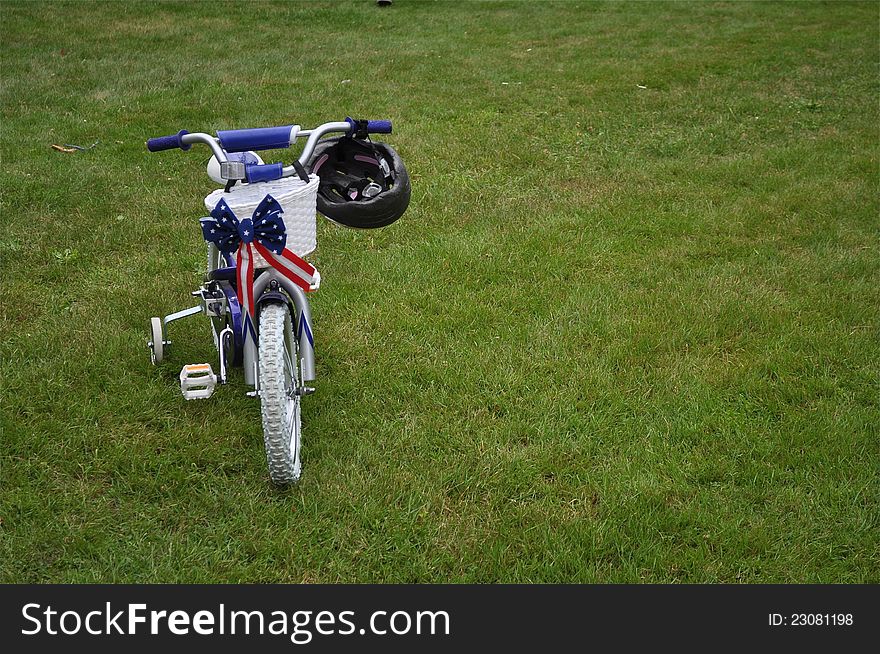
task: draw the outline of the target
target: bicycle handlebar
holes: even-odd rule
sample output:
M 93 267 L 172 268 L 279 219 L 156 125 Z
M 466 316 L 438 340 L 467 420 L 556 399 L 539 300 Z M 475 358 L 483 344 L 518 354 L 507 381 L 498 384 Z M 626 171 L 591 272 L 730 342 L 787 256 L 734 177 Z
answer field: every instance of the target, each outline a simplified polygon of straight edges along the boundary
M 341 132 L 348 136 L 360 136 L 371 133 L 392 133 L 391 120 L 356 120 L 347 117 L 345 121 L 325 123 L 312 130 L 301 130 L 298 125 L 275 127 L 217 131 L 218 137 L 203 133 L 190 133 L 183 129 L 175 135 L 151 138 L 145 144 L 152 153 L 176 148 L 187 150 L 195 143 L 202 143 L 210 147 L 222 170 L 230 171 L 230 177 L 221 174 L 228 179 L 241 179 L 249 182 L 268 181 L 298 174 L 294 165 L 284 167 L 281 163 L 235 167 L 231 163 L 225 170 L 223 166 L 228 163 L 226 152 L 288 148 L 300 136 L 308 136 L 307 141 L 298 159 L 300 164 L 306 165 L 311 156 L 318 141 L 328 133 Z
M 352 136 L 357 135 L 373 133 L 392 133 L 392 124 L 390 120 L 358 120 L 348 117 L 344 120 L 350 125 L 350 129 L 348 135 Z
M 246 180 L 250 183 L 255 182 L 276 180 L 283 178 L 283 165 L 280 162 L 272 164 L 250 164 L 245 166 L 245 170 Z
M 392 133 L 392 124 L 390 120 L 386 120 L 368 120 L 367 131 L 370 133 Z
M 300 127 L 293 125 L 288 126 L 218 131 L 217 135 L 223 148 L 228 152 L 239 152 L 253 150 L 263 150 L 283 148 L 289 147 L 295 140 Z
M 146 145 L 149 151 L 155 152 L 178 148 L 182 150 L 188 150 L 192 145 L 182 143 L 182 137 L 190 133 L 186 130 L 182 130 L 175 135 L 157 137 L 148 139 Z

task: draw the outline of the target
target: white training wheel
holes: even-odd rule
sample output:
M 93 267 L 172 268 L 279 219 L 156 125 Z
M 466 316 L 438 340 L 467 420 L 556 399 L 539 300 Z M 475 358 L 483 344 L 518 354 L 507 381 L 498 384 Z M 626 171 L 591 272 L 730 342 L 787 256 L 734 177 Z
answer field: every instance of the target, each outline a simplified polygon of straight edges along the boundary
M 164 354 L 164 347 L 162 321 L 160 317 L 152 317 L 150 320 L 150 340 L 148 344 L 151 352 L 151 361 L 153 365 L 157 365 L 162 362 Z

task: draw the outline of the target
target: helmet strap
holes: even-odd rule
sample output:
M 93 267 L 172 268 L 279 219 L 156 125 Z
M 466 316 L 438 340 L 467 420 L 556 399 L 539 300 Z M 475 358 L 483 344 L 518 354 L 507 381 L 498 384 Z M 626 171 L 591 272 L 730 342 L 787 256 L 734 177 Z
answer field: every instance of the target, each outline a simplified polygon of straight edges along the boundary
M 392 170 L 387 161 L 380 151 L 372 141 L 368 135 L 364 140 L 366 145 L 368 145 L 372 152 L 379 166 L 380 171 L 384 179 L 385 189 L 391 188 L 394 179 Z

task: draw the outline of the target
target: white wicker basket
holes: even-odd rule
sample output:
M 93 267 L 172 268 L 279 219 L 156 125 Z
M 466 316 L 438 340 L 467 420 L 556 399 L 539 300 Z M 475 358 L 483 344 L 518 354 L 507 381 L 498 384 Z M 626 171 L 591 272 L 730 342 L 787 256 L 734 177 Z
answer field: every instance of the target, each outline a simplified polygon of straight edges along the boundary
M 287 248 L 302 257 L 312 252 L 316 247 L 316 202 L 319 180 L 317 175 L 312 174 L 308 184 L 294 176 L 272 181 L 249 184 L 236 184 L 227 194 L 221 188 L 214 191 L 205 197 L 205 205 L 208 211 L 212 210 L 220 200 L 224 199 L 239 220 L 251 217 L 255 209 L 267 194 L 276 199 L 283 208 L 282 218 L 287 232 Z M 261 256 L 255 252 L 254 268 L 261 268 L 270 266 Z

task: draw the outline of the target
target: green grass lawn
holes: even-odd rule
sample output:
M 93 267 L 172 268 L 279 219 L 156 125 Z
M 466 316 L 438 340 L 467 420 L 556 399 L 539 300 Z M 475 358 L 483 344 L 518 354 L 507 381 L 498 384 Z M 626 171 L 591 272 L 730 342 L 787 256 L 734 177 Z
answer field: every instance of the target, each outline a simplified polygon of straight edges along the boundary
M 350 3 L 1 3 L 0 255 L 0 582 L 880 582 L 878 463 L 880 451 L 880 4 L 786 3 L 397 2 L 387 10 L 363 0 Z M 143 141 L 167 133 L 298 123 L 306 127 L 348 115 L 395 120 L 395 134 L 387 139 L 403 155 L 412 176 L 412 204 L 400 222 L 380 231 L 350 231 L 320 220 L 315 261 L 325 281 L 313 299 L 319 391 L 304 400 L 304 476 L 299 486 L 279 491 L 268 482 L 258 401 L 248 397 L 240 372 L 208 402 L 184 402 L 176 380 L 181 365 L 213 359 L 208 323 L 200 317 L 172 325 L 170 361 L 153 368 L 144 344 L 149 319 L 190 305 L 205 261 L 198 221 L 212 183 L 204 173 L 206 150 L 148 154 Z M 50 149 L 51 143 L 91 145 L 94 149 L 69 155 Z M 290 163 L 290 151 L 263 157 Z

